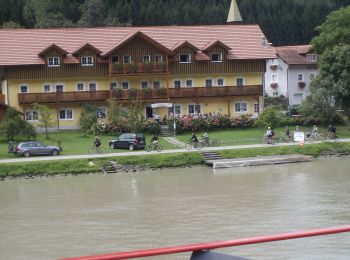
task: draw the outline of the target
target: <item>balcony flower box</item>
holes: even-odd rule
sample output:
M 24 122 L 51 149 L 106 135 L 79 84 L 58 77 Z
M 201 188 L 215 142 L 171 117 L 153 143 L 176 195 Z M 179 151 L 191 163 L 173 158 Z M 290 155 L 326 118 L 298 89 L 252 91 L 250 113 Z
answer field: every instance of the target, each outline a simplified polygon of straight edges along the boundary
M 152 63 L 148 62 L 144 63 L 144 69 L 146 73 L 151 73 L 152 71 Z
M 306 83 L 301 81 L 302 82 L 298 82 L 298 85 L 300 88 L 304 88 L 306 85 Z
M 137 99 L 138 95 L 138 90 L 136 89 L 129 89 L 129 95 L 130 99 L 134 100 Z
M 119 99 L 123 97 L 123 90 L 121 89 L 114 89 L 112 92 L 113 97 Z
M 270 86 L 273 90 L 274 89 L 278 88 L 278 83 L 274 82 L 275 83 L 271 83 Z
M 137 67 L 138 66 L 134 63 L 130 63 L 129 66 L 129 72 L 133 74 L 134 73 L 136 73 Z
M 274 71 L 277 70 L 278 66 L 279 65 L 273 64 L 271 66 L 270 64 L 270 69 Z
M 156 89 L 156 93 L 158 97 L 165 97 L 167 94 L 167 89 L 163 87 Z
M 123 73 L 123 64 L 118 63 L 114 63 L 113 62 L 112 67 L 113 72 L 118 73 Z
M 144 96 L 145 99 L 149 99 L 152 98 L 152 89 L 148 88 L 147 88 L 143 90 Z

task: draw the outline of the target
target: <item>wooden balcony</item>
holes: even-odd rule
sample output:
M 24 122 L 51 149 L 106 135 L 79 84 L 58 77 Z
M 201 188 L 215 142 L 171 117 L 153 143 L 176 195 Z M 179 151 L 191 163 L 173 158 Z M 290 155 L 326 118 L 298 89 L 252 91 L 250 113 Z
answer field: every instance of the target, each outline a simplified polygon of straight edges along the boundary
M 118 63 L 109 65 L 109 74 L 125 74 L 129 75 L 136 74 L 164 74 L 168 73 L 168 65 L 169 64 L 161 62 L 163 63 L 142 63 L 122 64 Z
M 5 95 L 4 94 L 0 94 L 0 104 L 5 104 Z
M 263 95 L 263 88 L 261 84 L 256 86 L 246 86 L 238 87 L 234 86 L 214 87 L 207 87 L 181 88 L 177 89 L 173 88 L 169 89 L 169 98 L 183 98 L 206 97 L 219 97 L 240 96 Z
M 88 102 L 105 101 L 112 97 L 119 101 L 128 101 L 138 99 L 138 100 L 155 101 L 165 100 L 169 99 L 188 98 L 215 97 L 246 96 L 258 96 L 263 94 L 263 88 L 260 84 L 256 86 L 248 86 L 238 87 L 234 86 L 216 87 L 204 87 L 182 88 L 174 89 L 176 88 L 144 89 L 136 89 L 124 90 L 118 89 L 111 91 L 107 90 L 103 91 L 88 91 L 64 92 L 42 93 L 22 93 L 18 94 L 19 104 L 23 105 L 36 103 L 58 103 L 81 102 Z
M 109 100 L 110 91 L 106 90 L 107 91 L 87 91 L 65 92 L 39 93 L 19 93 L 18 96 L 19 104 L 24 105 L 22 104 L 44 103 L 56 103 L 79 102 L 103 101 Z

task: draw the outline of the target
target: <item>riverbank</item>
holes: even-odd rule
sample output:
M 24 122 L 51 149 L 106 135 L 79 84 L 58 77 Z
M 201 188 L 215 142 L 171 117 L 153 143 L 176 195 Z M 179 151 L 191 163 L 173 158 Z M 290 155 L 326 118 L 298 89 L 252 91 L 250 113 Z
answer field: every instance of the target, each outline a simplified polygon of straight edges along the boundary
M 128 166 L 120 170 L 126 172 L 138 172 L 150 169 L 170 168 L 179 167 L 187 167 L 197 165 L 201 165 L 205 162 L 200 152 L 190 152 L 192 153 L 157 154 L 153 153 L 148 155 L 127 156 L 100 158 L 70 160 L 35 162 L 31 162 L 4 164 L 0 164 L 0 180 L 22 177 L 27 178 L 32 178 L 45 176 L 73 174 L 73 175 L 82 174 L 95 173 L 102 172 L 101 169 L 108 161 L 115 161 L 119 164 Z M 350 154 L 350 143 L 327 142 L 318 144 L 309 144 L 302 146 L 296 145 L 290 146 L 272 146 L 257 148 L 246 148 L 230 150 L 222 150 L 217 152 L 226 159 L 239 158 L 245 158 L 259 156 L 265 156 L 299 154 L 309 155 L 314 157 L 327 156 L 338 156 Z

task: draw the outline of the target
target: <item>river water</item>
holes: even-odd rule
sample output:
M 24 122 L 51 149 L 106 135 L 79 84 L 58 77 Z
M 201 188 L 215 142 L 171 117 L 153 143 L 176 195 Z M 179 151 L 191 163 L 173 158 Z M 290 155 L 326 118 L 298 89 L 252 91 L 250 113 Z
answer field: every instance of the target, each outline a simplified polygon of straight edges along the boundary
M 172 169 L 134 174 L 127 173 L 107 175 L 88 175 L 11 180 L 0 182 L 0 259 L 50 259 L 142 249 L 211 241 L 229 240 L 247 237 L 288 232 L 350 224 L 350 156 L 341 158 L 322 159 L 307 163 L 216 170 L 206 167 Z M 350 259 L 350 233 L 338 234 L 216 250 L 217 252 L 228 253 L 254 259 Z M 189 260 L 190 252 L 176 255 L 145 258 L 145 259 Z

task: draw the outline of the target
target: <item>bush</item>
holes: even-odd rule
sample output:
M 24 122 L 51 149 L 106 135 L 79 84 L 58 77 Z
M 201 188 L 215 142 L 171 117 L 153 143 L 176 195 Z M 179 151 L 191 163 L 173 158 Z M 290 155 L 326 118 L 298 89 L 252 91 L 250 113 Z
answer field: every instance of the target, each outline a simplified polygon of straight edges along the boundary
M 151 134 L 155 134 L 159 135 L 161 130 L 160 126 L 157 122 L 152 119 L 148 119 L 143 122 L 143 132 L 146 132 Z
M 256 125 L 259 127 L 266 128 L 268 127 L 275 128 L 278 126 L 286 125 L 285 124 L 291 120 L 278 108 L 278 107 L 270 106 L 272 107 L 267 107 L 260 115 L 257 121 L 256 120 Z

